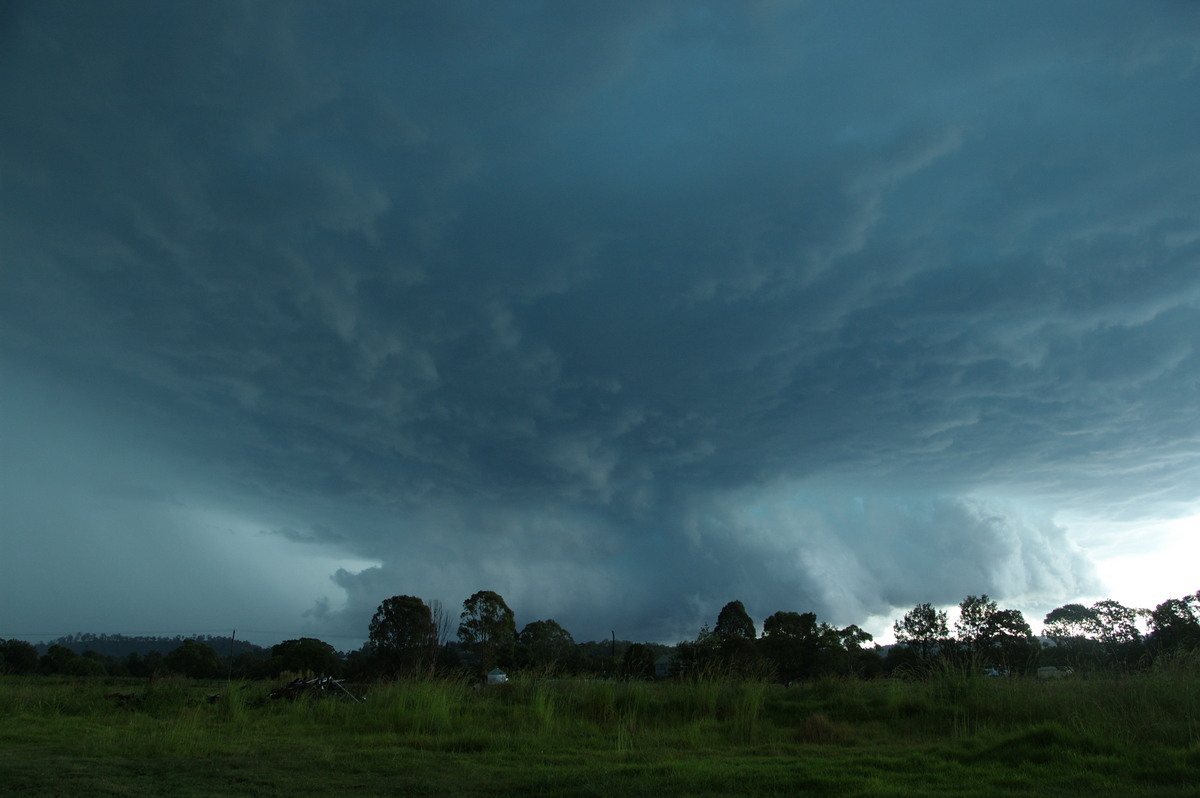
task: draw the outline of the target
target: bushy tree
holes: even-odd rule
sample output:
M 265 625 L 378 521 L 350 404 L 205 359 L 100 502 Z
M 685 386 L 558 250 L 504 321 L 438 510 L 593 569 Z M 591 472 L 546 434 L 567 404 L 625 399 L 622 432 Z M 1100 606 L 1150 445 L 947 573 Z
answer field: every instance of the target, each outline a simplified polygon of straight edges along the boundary
M 848 651 L 856 651 L 860 650 L 868 643 L 873 642 L 873 636 L 854 624 L 852 624 L 838 631 L 838 636 L 844 649 Z
M 368 641 L 370 653 L 381 671 L 390 675 L 415 675 L 431 671 L 436 661 L 438 650 L 438 630 L 430 607 L 417 597 L 406 595 L 397 595 L 384 600 L 378 608 L 370 623 Z
M 1007 672 L 1013 669 L 1026 669 L 1033 664 L 1037 646 L 1031 629 L 1019 610 L 1000 609 L 995 601 L 984 594 L 980 596 L 968 596 L 960 604 L 960 616 L 954 627 L 962 653 L 970 667 L 985 667 Z
M 180 645 L 164 656 L 163 663 L 169 671 L 197 679 L 215 678 L 221 674 L 221 663 L 216 651 L 209 645 L 193 639 L 186 639 Z
M 62 645 L 55 644 L 50 646 L 45 654 L 40 657 L 38 671 L 44 674 L 66 674 L 70 672 L 71 663 L 79 656 L 72 650 Z
M 735 600 L 726 604 L 719 613 L 713 632 L 721 641 L 742 640 L 754 640 L 757 636 L 755 626 L 740 600 Z
M 286 672 L 319 676 L 340 676 L 341 662 L 336 650 L 330 645 L 318 639 L 306 637 L 284 641 L 272 647 L 270 659 L 267 664 L 267 668 L 274 677 Z
M 516 652 L 518 663 L 522 666 L 549 672 L 555 672 L 572 669 L 578 658 L 577 647 L 570 633 L 554 620 L 550 619 L 534 621 L 526 625 L 517 636 Z
M 978 664 L 982 653 L 989 645 L 992 632 L 992 618 L 998 610 L 998 604 L 989 598 L 987 594 L 979 596 L 969 595 L 959 604 L 960 616 L 955 623 L 955 635 L 969 658 Z
M 1057 608 L 1048 613 L 1044 619 L 1044 632 L 1046 636 L 1056 642 L 1080 638 L 1089 638 L 1095 636 L 1098 626 L 1098 620 L 1096 611 L 1081 604 L 1075 603 L 1070 603 Z
M 1096 618 L 1096 634 L 1101 643 L 1111 647 L 1114 652 L 1121 646 L 1141 643 L 1142 639 L 1141 633 L 1137 625 L 1139 619 L 1146 611 L 1128 607 L 1113 600 L 1106 599 L 1097 602 L 1091 606 Z
M 1145 644 L 1138 623 L 1141 618 L 1149 614 L 1146 610 L 1128 607 L 1113 600 L 1100 600 L 1091 606 L 1097 617 L 1097 637 L 1103 664 L 1110 669 L 1126 670 L 1137 667 L 1145 652 Z
M 476 671 L 484 674 L 497 665 L 507 666 L 511 660 L 516 637 L 515 616 L 502 597 L 493 591 L 478 591 L 464 602 L 458 632 L 459 640 L 475 658 Z
M 38 664 L 37 648 L 26 641 L 14 639 L 0 641 L 0 672 L 14 674 L 23 674 L 32 673 L 37 670 Z
M 927 602 L 916 606 L 893 624 L 893 631 L 898 642 L 914 650 L 922 659 L 927 660 L 944 651 L 949 634 L 948 613 L 938 610 Z
M 814 612 L 800 613 L 792 611 L 778 611 L 764 621 L 763 632 L 760 647 L 766 657 L 773 663 L 777 677 L 784 682 L 811 677 L 839 670 L 843 651 L 842 641 L 838 630 L 828 624 L 818 621 Z
M 1150 614 L 1150 623 L 1152 647 L 1156 653 L 1172 652 L 1200 648 L 1200 590 L 1195 593 L 1179 598 L 1170 599 L 1158 605 Z
M 990 666 L 1005 672 L 1032 669 L 1036 664 L 1038 645 L 1030 627 L 1019 610 L 1011 609 L 1002 609 L 992 614 L 987 631 L 987 648 L 982 659 L 985 666 Z
M 761 655 L 756 644 L 756 629 L 742 602 L 735 600 L 726 604 L 719 613 L 712 631 L 713 641 L 719 650 L 718 658 L 722 667 L 729 675 L 744 676 L 754 675 L 759 669 Z
M 842 673 L 859 677 L 873 677 L 882 672 L 883 660 L 877 650 L 864 648 L 874 637 L 856 625 L 852 624 L 837 632 L 842 651 Z
M 1089 607 L 1074 603 L 1061 606 L 1048 613 L 1044 620 L 1044 633 L 1054 645 L 1047 650 L 1050 657 L 1078 669 L 1105 668 L 1126 668 L 1135 664 L 1144 651 L 1143 641 L 1136 622 L 1146 611 L 1127 607 L 1113 600 L 1101 600 Z

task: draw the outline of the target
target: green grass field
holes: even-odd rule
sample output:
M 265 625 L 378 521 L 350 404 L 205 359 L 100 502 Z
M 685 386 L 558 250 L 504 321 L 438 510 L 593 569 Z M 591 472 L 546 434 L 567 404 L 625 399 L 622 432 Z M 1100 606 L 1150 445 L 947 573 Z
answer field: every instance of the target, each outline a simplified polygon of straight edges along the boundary
M 788 689 L 759 683 L 690 683 L 518 682 L 483 689 L 448 682 L 405 682 L 374 686 L 364 702 L 330 698 L 292 702 L 267 699 L 270 685 L 255 683 L 64 681 L 41 676 L 0 679 L 0 792 L 25 795 L 197 796 L 418 795 L 747 795 L 960 796 L 1043 795 L 1200 796 L 1200 675 L 1192 664 L 1118 678 L 1053 681 L 967 677 L 950 672 L 926 681 L 822 681 Z

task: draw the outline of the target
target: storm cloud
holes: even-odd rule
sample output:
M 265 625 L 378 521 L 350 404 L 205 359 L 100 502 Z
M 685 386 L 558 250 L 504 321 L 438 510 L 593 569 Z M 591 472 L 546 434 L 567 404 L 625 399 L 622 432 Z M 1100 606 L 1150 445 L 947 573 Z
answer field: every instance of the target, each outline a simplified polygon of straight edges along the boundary
M 1200 169 L 1200 10 L 1185 3 L 365 3 L 48 3 L 8 5 L 0 50 L 0 380 L 4 381 L 1 581 L 8 633 L 259 628 L 267 642 L 304 633 L 360 640 L 381 599 L 407 593 L 456 605 L 479 588 L 500 591 L 524 622 L 554 616 L 578 638 L 680 639 L 738 597 L 757 618 L 788 608 L 844 624 L 985 592 L 1030 610 L 1122 591 L 1098 578 L 1095 559 L 1121 542 L 1088 530 L 1188 516 L 1199 511 Z

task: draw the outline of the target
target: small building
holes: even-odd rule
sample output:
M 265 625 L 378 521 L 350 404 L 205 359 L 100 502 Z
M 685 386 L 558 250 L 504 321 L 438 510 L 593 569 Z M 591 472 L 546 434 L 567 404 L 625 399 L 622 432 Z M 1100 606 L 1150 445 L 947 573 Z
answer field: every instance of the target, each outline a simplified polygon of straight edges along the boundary
M 661 656 L 654 661 L 654 674 L 655 678 L 666 678 L 674 675 L 677 669 L 677 665 L 673 656 L 668 654 Z
M 1042 666 L 1037 669 L 1037 679 L 1057 679 L 1066 678 L 1070 676 L 1074 673 L 1073 669 L 1067 666 Z
M 507 682 L 507 677 L 506 673 L 498 668 L 496 668 L 487 673 L 487 684 L 489 685 L 502 684 Z

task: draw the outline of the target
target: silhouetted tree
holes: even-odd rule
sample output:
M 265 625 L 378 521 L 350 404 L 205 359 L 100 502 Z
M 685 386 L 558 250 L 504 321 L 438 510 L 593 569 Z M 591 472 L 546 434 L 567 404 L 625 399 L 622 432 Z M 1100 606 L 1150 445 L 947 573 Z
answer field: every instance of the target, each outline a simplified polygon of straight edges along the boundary
M 996 668 L 1004 672 L 1029 671 L 1036 667 L 1038 648 L 1038 643 L 1030 627 L 1019 610 L 1011 609 L 1001 609 L 991 615 L 987 632 L 987 649 L 983 657 L 983 665 Z
M 759 668 L 760 653 L 756 645 L 756 629 L 742 602 L 735 600 L 726 604 L 719 613 L 712 633 L 720 652 L 720 659 L 729 675 L 746 676 L 754 674 Z
M 861 650 L 868 643 L 873 641 L 873 636 L 866 632 L 856 625 L 853 624 L 838 631 L 838 636 L 841 641 L 842 647 L 848 651 L 854 651 Z
M 23 674 L 32 673 L 37 670 L 38 664 L 37 648 L 24 640 L 11 639 L 0 641 L 0 672 L 12 674 Z
M 992 617 L 998 610 L 998 604 L 989 598 L 987 594 L 979 596 L 969 595 L 959 604 L 960 616 L 955 625 L 955 634 L 965 654 L 973 665 L 981 665 L 983 653 L 990 645 Z
M 1110 669 L 1126 670 L 1137 667 L 1145 652 L 1145 644 L 1138 624 L 1139 618 L 1150 614 L 1144 609 L 1132 608 L 1110 599 L 1105 599 L 1092 604 L 1097 620 L 1097 638 L 1099 643 L 1103 664 Z
M 549 672 L 557 672 L 573 668 L 578 657 L 577 647 L 570 633 L 554 620 L 536 620 L 524 626 L 517 638 L 516 657 L 519 665 Z
M 438 650 L 438 630 L 430 607 L 416 596 L 400 595 L 384 599 L 370 622 L 368 644 L 373 661 L 382 672 L 391 675 L 415 675 L 431 671 L 436 661 Z
M 1048 613 L 1044 619 L 1044 631 L 1045 635 L 1055 641 L 1077 638 L 1092 637 L 1096 632 L 1098 623 L 1095 610 L 1089 608 L 1077 603 L 1070 603 L 1057 608 Z
M 766 657 L 773 662 L 778 678 L 785 682 L 811 677 L 839 670 L 844 650 L 838 630 L 826 623 L 818 622 L 814 612 L 798 613 L 791 611 L 778 611 L 764 620 L 763 635 L 760 646 Z
M 866 632 L 856 625 L 852 624 L 837 632 L 842 652 L 842 671 L 848 675 L 868 678 L 873 677 L 882 672 L 882 658 L 877 651 L 865 648 L 866 644 L 873 642 L 873 636 Z
M 515 618 L 513 613 L 500 595 L 492 591 L 478 591 L 464 602 L 458 632 L 459 640 L 475 658 L 476 671 L 484 674 L 497 665 L 507 666 L 511 660 L 516 637 Z
M 221 663 L 216 651 L 209 645 L 192 639 L 186 639 L 177 647 L 163 657 L 163 664 L 170 671 L 196 679 L 214 678 L 222 674 Z
M 1044 634 L 1054 645 L 1045 649 L 1050 660 L 1082 670 L 1098 668 L 1126 668 L 1134 666 L 1145 650 L 1137 623 L 1138 619 L 1145 611 L 1127 607 L 1113 600 L 1102 600 L 1089 607 L 1074 603 L 1061 606 L 1048 613 L 1044 620 Z
M 947 613 L 936 609 L 929 602 L 916 606 L 893 624 L 893 631 L 898 642 L 911 648 L 923 659 L 927 660 L 944 651 L 949 634 Z
M 736 640 L 752 640 L 756 638 L 757 634 L 754 623 L 746 611 L 742 602 L 736 600 L 728 603 L 719 612 L 713 634 L 723 641 Z
M 267 667 L 272 676 L 279 676 L 282 672 L 287 672 L 317 676 L 339 676 L 341 669 L 341 662 L 336 650 L 330 645 L 318 639 L 308 637 L 284 641 L 272 647 Z
M 45 654 L 40 657 L 38 671 L 44 674 L 66 674 L 70 672 L 70 663 L 79 656 L 66 646 L 56 644 L 50 646 Z
M 1179 598 L 1172 598 L 1158 605 L 1150 614 L 1151 643 L 1153 651 L 1157 654 L 1188 650 L 1200 648 L 1200 590 L 1196 593 Z
M 962 654 L 968 667 L 973 669 L 983 667 L 1005 672 L 1028 669 L 1034 665 L 1037 645 L 1031 629 L 1019 610 L 999 609 L 997 603 L 984 594 L 980 596 L 967 596 L 960 604 L 960 616 L 954 627 Z

